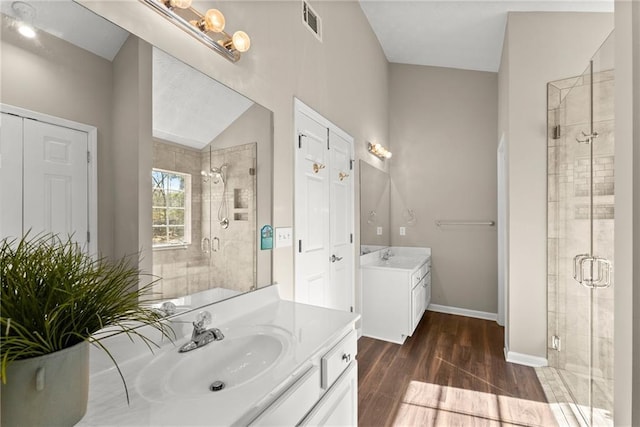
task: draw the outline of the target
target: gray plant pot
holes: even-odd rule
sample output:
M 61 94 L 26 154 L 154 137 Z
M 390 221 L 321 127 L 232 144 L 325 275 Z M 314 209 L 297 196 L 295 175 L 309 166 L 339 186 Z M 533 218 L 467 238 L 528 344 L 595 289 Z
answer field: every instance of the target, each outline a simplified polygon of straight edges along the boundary
M 85 415 L 87 405 L 89 381 L 89 343 L 83 342 L 69 348 L 47 355 L 11 362 L 7 368 L 7 383 L 1 385 L 1 423 L 2 427 L 17 426 L 73 426 Z

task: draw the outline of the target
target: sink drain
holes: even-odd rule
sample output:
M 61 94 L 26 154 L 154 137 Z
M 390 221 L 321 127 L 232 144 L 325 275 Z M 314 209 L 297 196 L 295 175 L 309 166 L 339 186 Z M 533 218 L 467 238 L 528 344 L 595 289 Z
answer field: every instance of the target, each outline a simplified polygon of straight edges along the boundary
M 214 381 L 209 387 L 210 391 L 215 392 L 222 390 L 225 387 L 225 383 L 221 381 Z

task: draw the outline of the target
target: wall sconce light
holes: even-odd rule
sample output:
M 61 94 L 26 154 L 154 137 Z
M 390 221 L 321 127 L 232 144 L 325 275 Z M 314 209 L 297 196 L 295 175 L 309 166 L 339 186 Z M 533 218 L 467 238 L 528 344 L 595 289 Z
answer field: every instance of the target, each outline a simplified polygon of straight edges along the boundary
M 140 0 L 155 10 L 170 21 L 230 61 L 237 62 L 240 58 L 242 53 L 249 50 L 251 41 L 248 35 L 243 31 L 237 31 L 231 35 L 225 32 L 225 17 L 218 9 L 209 9 L 203 14 L 191 7 L 192 0 Z
M 383 160 L 389 159 L 392 157 L 392 153 L 380 144 L 379 143 L 373 144 L 369 142 L 367 142 L 367 147 L 368 151 Z

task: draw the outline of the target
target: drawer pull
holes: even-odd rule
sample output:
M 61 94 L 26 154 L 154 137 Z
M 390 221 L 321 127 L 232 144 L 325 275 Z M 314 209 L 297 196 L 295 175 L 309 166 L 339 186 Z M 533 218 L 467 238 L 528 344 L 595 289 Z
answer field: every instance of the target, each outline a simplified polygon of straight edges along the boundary
M 343 360 L 347 363 L 349 363 L 351 359 L 351 355 L 346 353 L 342 355 L 342 360 Z

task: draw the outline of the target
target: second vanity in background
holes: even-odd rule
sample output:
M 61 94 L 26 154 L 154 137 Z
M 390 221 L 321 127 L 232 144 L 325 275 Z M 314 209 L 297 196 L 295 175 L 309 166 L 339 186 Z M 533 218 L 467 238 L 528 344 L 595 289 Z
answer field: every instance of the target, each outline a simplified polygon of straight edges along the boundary
M 412 335 L 416 328 L 429 304 L 431 295 L 431 250 L 427 248 L 393 247 L 361 256 L 362 292 L 362 331 L 364 336 L 402 344 L 408 336 Z

